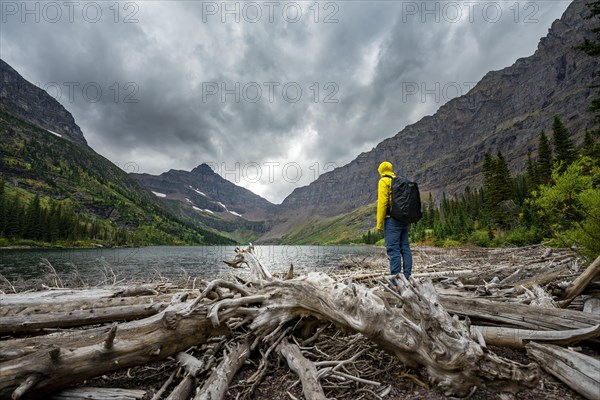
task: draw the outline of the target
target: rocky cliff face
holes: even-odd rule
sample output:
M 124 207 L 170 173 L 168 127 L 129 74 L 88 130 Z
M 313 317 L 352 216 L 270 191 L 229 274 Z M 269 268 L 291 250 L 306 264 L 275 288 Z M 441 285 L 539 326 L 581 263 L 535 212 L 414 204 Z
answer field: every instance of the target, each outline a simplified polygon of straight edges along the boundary
M 218 215 L 227 218 L 240 217 L 251 221 L 255 221 L 269 218 L 273 212 L 275 207 L 272 203 L 246 189 L 224 179 L 204 163 L 190 171 L 171 170 L 158 176 L 146 174 L 132 174 L 130 175 L 163 199 L 177 200 L 199 212 Z
M 0 108 L 13 115 L 23 120 L 64 138 L 87 146 L 87 142 L 82 133 L 80 127 L 76 124 L 72 115 L 56 100 L 45 91 L 27 81 L 16 71 L 0 58 Z
M 592 127 L 592 115 L 586 111 L 595 92 L 588 86 L 598 82 L 596 72 L 599 68 L 598 62 L 573 47 L 582 43 L 584 37 L 593 37 L 590 20 L 582 18 L 588 13 L 585 0 L 574 0 L 560 20 L 555 21 L 546 37 L 541 40 L 535 55 L 517 60 L 511 67 L 489 73 L 467 94 L 452 100 L 440 108 L 435 115 L 426 117 L 382 142 L 375 149 L 360 155 L 347 165 L 325 174 L 308 186 L 296 189 L 280 206 L 280 216 L 293 220 L 308 211 L 325 216 L 338 215 L 376 201 L 377 169 L 380 162 L 386 160 L 394 164 L 396 172 L 407 174 L 419 182 L 422 192 L 431 192 L 435 196 L 445 192 L 451 194 L 462 191 L 466 185 L 479 186 L 481 182 L 481 170 L 484 153 L 502 151 L 509 162 L 513 173 L 523 171 L 526 165 L 528 151 L 536 155 L 538 138 L 541 130 L 551 131 L 553 115 L 559 115 L 577 142 L 581 142 L 586 128 Z

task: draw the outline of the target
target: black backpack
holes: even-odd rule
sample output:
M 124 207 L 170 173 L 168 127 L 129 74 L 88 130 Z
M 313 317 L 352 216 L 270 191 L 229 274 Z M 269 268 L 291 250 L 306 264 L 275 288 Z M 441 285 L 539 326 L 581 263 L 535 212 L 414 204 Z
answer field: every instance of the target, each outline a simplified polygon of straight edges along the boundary
M 417 183 L 409 180 L 405 177 L 392 177 L 388 175 L 384 175 L 392 179 L 390 205 L 389 214 L 398 221 L 405 224 L 416 223 L 422 218 L 421 203 L 419 189 Z

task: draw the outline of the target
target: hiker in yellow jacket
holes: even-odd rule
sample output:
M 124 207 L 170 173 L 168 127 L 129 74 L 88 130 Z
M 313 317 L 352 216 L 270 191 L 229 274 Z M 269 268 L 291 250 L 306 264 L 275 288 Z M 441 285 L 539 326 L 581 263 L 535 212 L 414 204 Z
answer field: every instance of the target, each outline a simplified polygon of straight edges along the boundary
M 390 162 L 385 161 L 381 163 L 378 169 L 380 176 L 378 187 L 377 216 L 377 229 L 379 233 L 383 233 L 387 252 L 390 260 L 390 272 L 392 276 L 392 283 L 394 283 L 394 277 L 402 272 L 407 279 L 410 277 L 412 270 L 412 257 L 408 239 L 409 226 L 398 221 L 389 215 L 389 208 L 391 201 L 391 191 L 392 179 L 395 175 Z

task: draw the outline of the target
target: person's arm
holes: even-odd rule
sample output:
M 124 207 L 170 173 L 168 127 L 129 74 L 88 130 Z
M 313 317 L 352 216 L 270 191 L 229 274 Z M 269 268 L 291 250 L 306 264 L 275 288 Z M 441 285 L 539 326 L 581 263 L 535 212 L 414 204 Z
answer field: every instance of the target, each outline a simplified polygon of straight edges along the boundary
M 379 232 L 383 232 L 384 221 L 387 211 L 389 204 L 389 186 L 384 178 L 380 178 L 378 185 L 378 190 L 377 213 L 377 223 L 376 227 Z

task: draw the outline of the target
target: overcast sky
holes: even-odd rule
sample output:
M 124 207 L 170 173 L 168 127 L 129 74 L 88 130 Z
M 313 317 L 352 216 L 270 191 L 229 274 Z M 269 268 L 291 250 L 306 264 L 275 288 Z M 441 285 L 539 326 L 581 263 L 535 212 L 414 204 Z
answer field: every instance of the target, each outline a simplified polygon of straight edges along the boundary
M 511 66 L 518 58 L 533 54 L 541 37 L 545 36 L 553 21 L 560 17 L 571 1 L 323 1 L 319 2 L 249 1 L 166 1 L 29 2 L 1 0 L 0 57 L 30 81 L 46 89 L 70 111 L 93 149 L 128 171 L 159 174 L 170 169 L 189 170 L 206 162 L 224 177 L 279 204 L 296 187 L 308 184 L 320 173 L 345 164 L 424 116 L 433 114 L 443 103 L 467 91 L 489 71 Z

